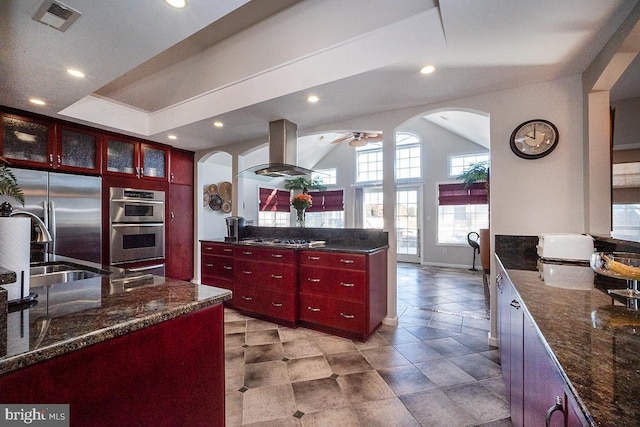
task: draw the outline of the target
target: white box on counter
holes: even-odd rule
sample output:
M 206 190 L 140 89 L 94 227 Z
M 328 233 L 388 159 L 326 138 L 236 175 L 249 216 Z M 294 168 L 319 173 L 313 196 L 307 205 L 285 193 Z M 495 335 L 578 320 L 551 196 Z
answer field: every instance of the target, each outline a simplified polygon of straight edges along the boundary
M 540 258 L 548 260 L 569 261 L 589 261 L 594 251 L 594 240 L 592 236 L 581 234 L 559 233 L 539 234 L 539 241 L 537 247 L 537 253 Z

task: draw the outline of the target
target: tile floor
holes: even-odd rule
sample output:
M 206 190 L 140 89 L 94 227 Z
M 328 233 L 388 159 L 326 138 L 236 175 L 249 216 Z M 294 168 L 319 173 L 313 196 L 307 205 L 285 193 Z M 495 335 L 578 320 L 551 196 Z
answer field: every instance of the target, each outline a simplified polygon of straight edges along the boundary
M 365 343 L 344 339 L 302 328 L 293 329 L 244 316 L 233 310 L 225 309 L 226 399 L 226 426 L 288 427 L 337 426 L 430 426 L 511 426 L 500 369 L 497 349 L 487 344 L 489 325 L 487 299 L 480 271 L 398 264 L 398 327 L 383 326 Z

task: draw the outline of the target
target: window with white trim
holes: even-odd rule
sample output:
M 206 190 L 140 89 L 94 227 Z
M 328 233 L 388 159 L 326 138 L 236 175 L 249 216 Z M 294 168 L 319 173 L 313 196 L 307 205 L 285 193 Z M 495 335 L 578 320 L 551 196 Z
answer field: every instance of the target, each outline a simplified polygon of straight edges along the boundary
M 337 181 L 337 175 L 336 168 L 331 168 L 329 169 L 319 169 L 313 172 L 311 176 L 312 180 L 320 179 L 323 185 L 336 185 Z
M 449 177 L 456 177 L 463 173 L 463 172 L 467 170 L 474 164 L 482 162 L 489 162 L 489 153 L 477 153 L 475 154 L 471 154 L 450 156 L 449 161 Z
M 396 133 L 396 180 L 421 178 L 421 141 L 417 136 L 409 133 Z
M 370 143 L 365 148 L 367 149 L 359 149 L 356 153 L 357 172 L 356 183 L 382 181 L 383 177 L 383 156 L 381 144 L 374 144 Z
M 451 184 L 439 184 L 438 189 L 438 244 L 467 244 L 467 236 L 469 232 L 478 232 L 482 228 L 488 228 L 488 198 L 486 188 L 483 183 L 475 183 L 469 188 L 464 188 L 463 183 L 453 183 Z

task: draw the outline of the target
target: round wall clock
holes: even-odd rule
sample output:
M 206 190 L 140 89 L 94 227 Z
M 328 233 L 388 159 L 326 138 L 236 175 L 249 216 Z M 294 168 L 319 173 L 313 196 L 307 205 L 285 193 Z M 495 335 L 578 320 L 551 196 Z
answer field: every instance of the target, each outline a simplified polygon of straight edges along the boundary
M 537 159 L 546 156 L 556 148 L 559 138 L 558 130 L 555 125 L 547 120 L 535 119 L 523 123 L 516 127 L 510 138 L 510 146 L 513 152 L 518 156 L 525 159 Z

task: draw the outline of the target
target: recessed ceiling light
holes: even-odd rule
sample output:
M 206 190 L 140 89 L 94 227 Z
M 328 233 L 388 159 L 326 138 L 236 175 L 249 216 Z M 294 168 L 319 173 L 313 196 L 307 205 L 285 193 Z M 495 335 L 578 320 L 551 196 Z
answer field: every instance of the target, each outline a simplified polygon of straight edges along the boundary
M 427 65 L 422 68 L 421 67 L 420 73 L 425 74 L 429 74 L 434 72 L 435 71 L 435 67 L 432 65 Z
M 36 105 L 46 105 L 46 104 L 43 100 L 35 98 L 30 98 L 29 101 L 30 102 Z
M 177 136 L 173 134 L 169 134 L 167 137 L 168 139 L 173 140 L 177 140 Z
M 67 73 L 74 77 L 83 78 L 85 77 L 85 74 L 82 72 L 78 70 L 69 68 L 68 70 L 67 68 Z
M 311 103 L 315 103 L 319 101 L 319 97 L 315 95 L 312 95 L 307 98 L 307 101 Z
M 225 125 L 223 123 L 219 121 L 216 121 L 212 124 L 216 127 L 221 128 Z
M 175 8 L 182 8 L 186 7 L 186 0 L 165 0 L 166 3 Z

